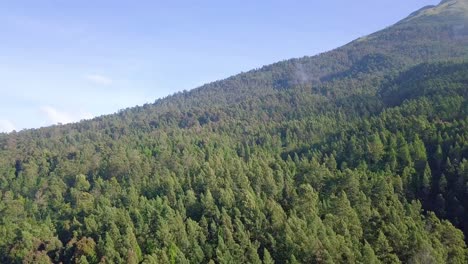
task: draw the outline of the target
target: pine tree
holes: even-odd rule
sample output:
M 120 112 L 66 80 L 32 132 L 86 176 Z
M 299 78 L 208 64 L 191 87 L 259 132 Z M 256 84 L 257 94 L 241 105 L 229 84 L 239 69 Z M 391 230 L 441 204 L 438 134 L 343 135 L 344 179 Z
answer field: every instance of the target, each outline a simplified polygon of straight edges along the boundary
M 375 164 L 375 163 L 379 162 L 384 154 L 384 146 L 381 140 L 379 135 L 375 132 L 370 138 L 367 144 L 367 148 L 371 162 Z
M 397 153 L 399 160 L 400 167 L 403 168 L 411 164 L 411 158 L 409 148 L 407 143 L 403 136 L 400 134 L 399 134 L 397 139 L 398 149 Z
M 374 251 L 367 241 L 366 240 L 362 250 L 362 252 L 361 263 L 372 264 L 377 264 L 381 263 L 378 259 L 374 252 Z
M 442 166 L 443 158 L 443 153 L 441 145 L 437 145 L 437 146 L 436 150 L 434 154 L 434 158 L 437 170 L 441 170 Z
M 421 182 L 421 189 L 422 197 L 425 199 L 427 199 L 430 192 L 431 186 L 432 177 L 431 170 L 427 161 L 422 175 Z
M 374 247 L 377 257 L 384 263 L 400 263 L 400 262 L 397 256 L 393 253 L 393 249 L 390 245 L 386 237 L 381 230 L 380 232 L 379 230 L 379 236 L 378 234 L 377 240 L 374 245 Z
M 269 252 L 266 248 L 264 248 L 263 257 L 263 264 L 274 264 L 275 262 L 271 256 Z
M 426 150 L 424 142 L 420 139 L 418 135 L 416 135 L 413 144 L 413 159 L 415 163 L 415 168 L 417 171 L 421 171 L 424 169 L 425 165 L 427 162 L 427 157 Z

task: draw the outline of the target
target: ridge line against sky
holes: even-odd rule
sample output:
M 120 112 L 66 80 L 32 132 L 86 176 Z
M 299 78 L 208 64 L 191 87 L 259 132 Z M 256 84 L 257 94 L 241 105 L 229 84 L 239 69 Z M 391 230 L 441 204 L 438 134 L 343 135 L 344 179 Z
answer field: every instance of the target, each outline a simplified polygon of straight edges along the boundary
M 237 1 L 230 3 L 215 1 L 174 1 L 167 3 L 146 0 L 138 1 L 57 1 L 53 0 L 35 1 L 18 1 L 0 2 L 0 28 L 3 37 L 0 46 L 0 132 L 40 127 L 60 123 L 74 122 L 100 115 L 114 113 L 120 109 L 150 102 L 178 91 L 192 89 L 205 83 L 225 78 L 238 73 L 286 59 L 316 54 L 336 48 L 353 40 L 389 26 L 424 6 L 440 2 L 432 0 L 405 1 L 401 0 L 363 1 L 330 0 L 325 2 L 296 1 Z

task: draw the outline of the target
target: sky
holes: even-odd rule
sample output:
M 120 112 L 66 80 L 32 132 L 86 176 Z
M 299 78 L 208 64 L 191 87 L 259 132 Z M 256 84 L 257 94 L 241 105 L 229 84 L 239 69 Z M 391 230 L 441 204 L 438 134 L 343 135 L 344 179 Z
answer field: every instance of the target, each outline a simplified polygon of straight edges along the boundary
M 89 0 L 70 1 L 62 0 L 13 0 L 0 2 L 0 132 L 41 127 L 59 123 L 68 123 L 116 112 L 121 109 L 153 102 L 157 99 L 184 90 L 189 90 L 210 82 L 289 58 L 313 55 L 333 49 L 361 37 L 391 25 L 418 9 L 429 4 L 438 4 L 440 0 L 329 0 L 325 1 L 265 0 L 249 1 L 243 0 L 229 1 Z

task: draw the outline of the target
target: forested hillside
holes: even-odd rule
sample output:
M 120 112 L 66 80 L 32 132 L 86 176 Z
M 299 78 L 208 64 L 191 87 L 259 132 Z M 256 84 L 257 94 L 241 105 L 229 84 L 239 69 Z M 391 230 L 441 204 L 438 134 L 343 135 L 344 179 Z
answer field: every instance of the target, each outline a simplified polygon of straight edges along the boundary
M 393 26 L 323 54 L 280 62 L 158 100 L 153 104 L 122 110 L 116 114 L 77 123 L 0 135 L 0 263 L 415 263 L 467 263 L 468 203 L 468 1 L 445 0 L 437 6 L 423 8 Z

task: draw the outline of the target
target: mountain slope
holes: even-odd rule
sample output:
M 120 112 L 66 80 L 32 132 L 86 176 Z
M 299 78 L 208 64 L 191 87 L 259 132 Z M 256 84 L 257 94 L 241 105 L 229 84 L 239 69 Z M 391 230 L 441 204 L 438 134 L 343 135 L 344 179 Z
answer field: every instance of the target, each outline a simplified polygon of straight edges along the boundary
M 141 263 L 467 263 L 467 250 L 462 230 L 466 230 L 468 215 L 468 118 L 468 31 L 466 1 L 449 1 L 417 11 L 395 25 L 318 56 L 283 61 L 165 98 L 144 106 L 124 110 L 119 113 L 73 124 L 0 135 L 0 262 L 5 263 Z

